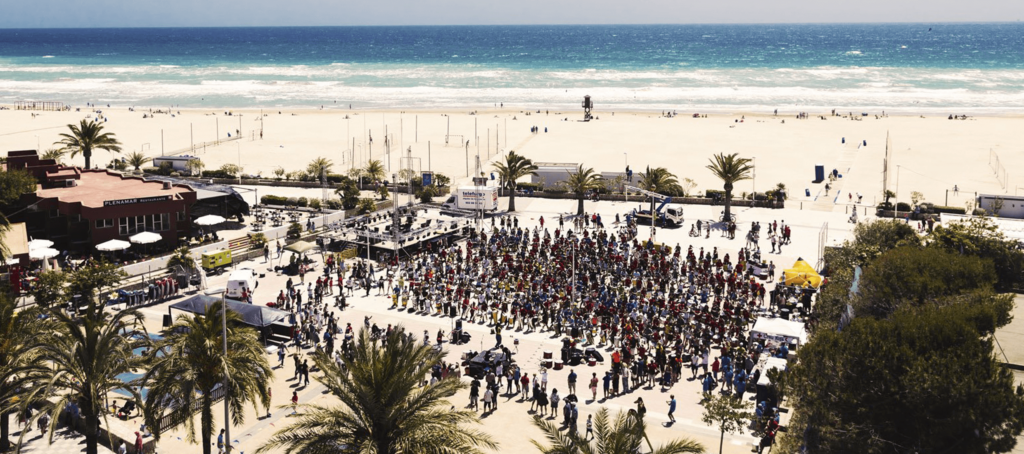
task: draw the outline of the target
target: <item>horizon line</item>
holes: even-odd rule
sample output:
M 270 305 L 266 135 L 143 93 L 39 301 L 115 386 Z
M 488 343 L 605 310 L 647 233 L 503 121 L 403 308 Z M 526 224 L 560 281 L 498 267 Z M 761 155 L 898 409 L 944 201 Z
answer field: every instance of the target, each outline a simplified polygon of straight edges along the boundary
M 810 25 L 919 25 L 927 24 L 940 25 L 992 25 L 1021 23 L 1020 19 L 1004 21 L 939 21 L 915 22 L 911 21 L 843 22 L 745 22 L 741 23 L 719 22 L 663 23 L 590 23 L 572 24 L 568 23 L 534 24 L 513 23 L 507 24 L 400 24 L 326 25 L 176 25 L 132 26 L 97 26 L 55 27 L 14 27 L 0 26 L 0 30 L 86 30 L 109 29 L 155 29 L 224 28 L 360 28 L 397 27 L 421 28 L 440 27 L 549 27 L 592 26 L 596 27 L 611 26 L 777 26 Z

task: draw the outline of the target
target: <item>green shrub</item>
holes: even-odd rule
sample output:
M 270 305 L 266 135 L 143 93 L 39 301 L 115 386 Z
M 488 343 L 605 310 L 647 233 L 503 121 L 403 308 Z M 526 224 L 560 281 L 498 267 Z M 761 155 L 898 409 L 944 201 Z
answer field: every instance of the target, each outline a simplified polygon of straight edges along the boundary
M 371 198 L 360 198 L 357 206 L 358 214 L 365 214 L 376 210 L 376 205 L 375 201 Z
M 983 216 L 987 215 L 987 211 L 985 209 L 981 208 L 975 208 L 972 213 L 973 215 L 978 216 Z
M 333 210 L 339 210 L 343 208 L 343 204 L 341 200 L 339 199 L 328 199 L 326 203 L 327 208 Z
M 708 198 L 714 198 L 717 194 L 717 196 L 724 197 L 726 193 L 722 190 L 708 189 L 705 192 L 705 197 Z
M 896 206 L 897 207 L 897 211 L 910 211 L 911 209 L 910 205 L 908 203 L 902 202 L 898 202 Z
M 308 205 L 311 208 L 319 210 L 321 207 L 321 200 L 319 199 L 314 198 L 309 200 Z
M 296 222 L 292 222 L 289 226 L 287 232 L 289 238 L 297 238 L 301 237 L 302 230 L 302 226 Z
M 218 169 L 214 170 L 204 170 L 201 174 L 203 178 L 213 178 L 228 179 L 235 177 L 224 170 Z
M 434 173 L 433 177 L 434 181 L 433 182 L 435 186 L 444 187 L 449 186 L 451 182 L 450 178 L 445 175 L 441 173 Z
M 261 197 L 261 204 L 280 205 L 288 205 L 288 198 L 279 196 L 271 195 L 265 195 Z
M 309 200 L 305 197 L 299 197 L 296 201 L 296 205 L 300 207 L 307 207 L 309 204 Z
M 944 206 L 939 206 L 935 205 L 937 206 L 932 206 L 932 211 L 936 213 L 941 213 L 958 214 L 962 215 L 966 214 L 966 210 L 964 207 Z
M 416 195 L 422 203 L 429 203 L 433 201 L 433 197 L 435 197 L 437 192 L 435 188 L 431 187 L 427 187 L 419 191 L 418 191 Z
M 543 190 L 543 185 L 540 183 L 517 183 L 517 188 L 521 190 L 527 190 L 539 191 Z
M 569 192 L 567 188 L 560 186 L 556 187 L 546 188 L 545 187 L 544 192 L 554 194 L 565 194 Z

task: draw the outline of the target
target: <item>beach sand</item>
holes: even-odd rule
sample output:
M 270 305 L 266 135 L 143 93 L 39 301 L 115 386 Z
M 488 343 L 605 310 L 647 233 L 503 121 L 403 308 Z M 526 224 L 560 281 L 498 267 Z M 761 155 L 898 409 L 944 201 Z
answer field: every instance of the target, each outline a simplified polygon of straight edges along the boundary
M 443 173 L 459 182 L 467 181 L 467 171 L 475 173 L 478 152 L 483 172 L 491 173 L 491 161 L 510 149 L 539 162 L 581 163 L 598 171 L 622 172 L 627 164 L 637 173 L 649 165 L 666 167 L 680 177 L 694 180 L 697 191 L 721 188 L 721 184 L 705 167 L 713 153 L 735 153 L 756 159 L 755 179 L 736 184 L 736 194 L 767 190 L 782 182 L 788 189 L 794 208 L 845 211 L 849 193 L 862 193 L 868 206 L 881 201 L 886 135 L 891 136 L 893 152 L 889 175 L 890 190 L 895 190 L 899 177 L 899 200 L 909 200 L 911 191 L 921 192 L 929 203 L 962 206 L 976 193 L 1013 194 L 1024 187 L 1024 180 L 1012 170 L 1024 167 L 1024 139 L 1017 132 L 1024 119 L 1017 117 L 988 117 L 952 120 L 937 116 L 863 117 L 861 121 L 826 116 L 827 120 L 746 114 L 743 123 L 736 122 L 742 115 L 715 114 L 699 119 L 684 114 L 669 119 L 656 112 L 594 112 L 600 120 L 584 123 L 580 111 L 526 115 L 516 110 L 479 111 L 475 116 L 465 111 L 404 111 L 317 110 L 261 111 L 207 111 L 187 110 L 143 119 L 143 111 L 101 108 L 108 120 L 103 126 L 122 141 L 125 154 L 138 150 L 153 157 L 163 154 L 190 154 L 190 145 L 236 138 L 240 129 L 244 138 L 195 148 L 209 170 L 240 162 L 245 173 L 273 177 L 274 169 L 301 170 L 318 155 L 332 160 L 336 174 L 379 158 L 393 174 L 402 166 L 401 151 L 411 149 L 415 168 Z M 95 114 L 84 109 L 80 112 L 52 112 L 0 111 L 0 151 L 51 148 L 67 124 Z M 815 164 L 824 165 L 826 173 L 835 168 L 843 176 L 826 198 L 823 183 L 812 184 Z M 111 153 L 96 150 L 92 163 L 102 166 L 110 162 Z M 997 178 L 992 156 L 997 156 L 1008 178 Z M 383 131 L 387 130 L 391 154 L 385 154 Z M 79 157 L 64 162 L 81 165 L 85 162 Z M 540 127 L 537 134 L 529 133 L 532 126 Z

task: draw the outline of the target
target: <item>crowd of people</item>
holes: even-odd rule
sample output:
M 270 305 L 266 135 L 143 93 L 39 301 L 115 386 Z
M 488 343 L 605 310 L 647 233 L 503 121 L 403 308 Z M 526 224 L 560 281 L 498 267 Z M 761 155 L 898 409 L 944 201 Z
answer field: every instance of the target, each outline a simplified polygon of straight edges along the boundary
M 345 347 L 334 353 L 334 338 L 344 332 L 322 298 L 333 294 L 340 309 L 358 289 L 390 296 L 393 308 L 449 317 L 490 326 L 498 348 L 502 346 L 501 331 L 550 332 L 567 339 L 568 347 L 595 346 L 612 351 L 610 368 L 589 378 L 590 397 L 596 401 L 599 385 L 605 398 L 622 395 L 642 386 L 673 388 L 687 373 L 708 397 L 715 391 L 743 396 L 760 373 L 755 368 L 765 346 L 749 343 L 748 330 L 758 316 L 774 308 L 766 287 L 747 264 L 761 261 L 756 242 L 731 254 L 715 249 L 672 247 L 637 238 L 636 226 L 628 223 L 610 229 L 588 217 L 572 218 L 567 231 L 565 219 L 551 226 L 520 227 L 515 216 L 469 232 L 467 241 L 440 245 L 397 263 L 344 262 L 328 256 L 321 277 L 304 285 L 290 281 L 278 299 L 282 306 L 299 312 L 295 343 L 318 347 L 339 358 Z M 482 399 L 484 411 L 496 411 L 503 379 L 509 395 L 520 394 L 539 410 L 556 415 L 561 402 L 565 426 L 575 429 L 576 371 L 571 372 L 566 396 L 548 387 L 546 370 L 539 370 L 531 376 L 517 364 L 486 371 L 483 383 L 473 379 L 470 397 L 474 409 Z M 772 223 L 768 234 L 789 241 L 789 228 Z M 437 346 L 446 340 L 459 343 L 458 336 L 446 336 L 441 330 L 436 335 Z M 344 329 L 346 344 L 352 337 L 350 324 Z M 760 402 L 762 408 L 774 409 L 774 402 Z M 424 332 L 424 342 L 429 344 L 434 335 Z M 373 325 L 374 331 L 384 334 L 387 330 Z M 784 346 L 773 355 L 786 355 Z

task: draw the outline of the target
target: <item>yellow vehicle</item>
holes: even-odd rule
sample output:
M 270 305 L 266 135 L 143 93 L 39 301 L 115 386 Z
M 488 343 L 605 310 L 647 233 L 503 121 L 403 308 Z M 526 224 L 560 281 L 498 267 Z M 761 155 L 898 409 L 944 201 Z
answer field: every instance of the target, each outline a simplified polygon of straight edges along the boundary
M 221 249 L 203 253 L 201 257 L 202 267 L 208 271 L 212 271 L 230 265 L 232 261 L 231 251 L 227 249 Z

